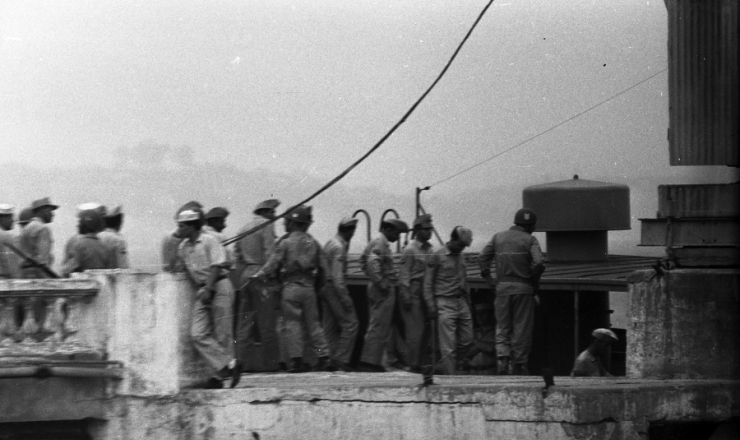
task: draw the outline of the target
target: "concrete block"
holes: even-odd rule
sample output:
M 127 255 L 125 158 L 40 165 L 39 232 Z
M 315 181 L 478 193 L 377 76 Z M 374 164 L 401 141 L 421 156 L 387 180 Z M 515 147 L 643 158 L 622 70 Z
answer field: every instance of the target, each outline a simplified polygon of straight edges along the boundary
M 631 324 L 627 330 L 627 375 L 632 378 L 740 378 L 740 321 L 738 315 L 740 308 L 740 270 L 726 269 L 678 269 L 659 273 L 652 271 L 641 271 L 633 277 L 629 287 L 629 309 Z

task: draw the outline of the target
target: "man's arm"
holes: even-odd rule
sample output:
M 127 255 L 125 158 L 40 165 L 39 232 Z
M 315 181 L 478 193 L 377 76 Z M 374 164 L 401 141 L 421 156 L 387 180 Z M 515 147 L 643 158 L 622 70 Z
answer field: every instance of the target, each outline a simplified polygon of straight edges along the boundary
M 492 283 L 493 281 L 491 276 L 491 272 L 490 267 L 492 262 L 495 257 L 495 252 L 494 239 L 492 238 L 480 253 L 478 257 L 480 272 L 482 277 Z
M 434 299 L 434 286 L 439 265 L 438 263 L 436 254 L 431 254 L 427 259 L 427 264 L 425 272 L 423 295 L 428 317 L 431 319 L 436 319 L 437 313 L 436 303 Z
M 47 226 L 40 229 L 37 238 L 37 253 L 35 260 L 50 267 L 53 261 L 52 251 L 52 247 L 53 243 L 51 235 L 51 231 L 48 226 Z
M 412 306 L 410 286 L 411 282 L 411 276 L 415 258 L 415 253 L 408 247 L 403 250 L 401 262 L 399 269 L 399 292 L 402 305 L 406 310 L 410 310 Z
M 371 243 L 367 259 L 367 272 L 368 276 L 372 282 L 383 290 L 387 290 L 389 287 L 387 281 L 383 278 L 382 267 L 382 261 L 383 255 L 376 243 Z

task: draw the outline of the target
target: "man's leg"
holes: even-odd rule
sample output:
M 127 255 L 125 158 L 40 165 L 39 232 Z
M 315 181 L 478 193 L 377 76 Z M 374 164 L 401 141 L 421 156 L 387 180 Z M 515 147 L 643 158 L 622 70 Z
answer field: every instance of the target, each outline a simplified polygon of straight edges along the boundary
M 233 358 L 233 350 L 228 350 L 215 338 L 211 306 L 206 306 L 200 301 L 196 301 L 193 307 L 191 329 L 190 333 L 192 342 L 195 348 L 207 363 L 215 372 L 219 372 L 231 362 Z
M 412 306 L 410 311 L 404 311 L 403 315 L 406 335 L 406 351 L 408 358 L 409 366 L 414 367 L 419 367 L 421 362 L 421 356 L 423 336 L 425 331 L 425 313 L 422 296 L 421 287 L 421 283 L 412 282 L 411 288 L 412 296 Z M 418 284 L 419 289 L 414 288 Z
M 211 309 L 215 339 L 230 353 L 232 358 L 235 356 L 235 342 L 233 336 L 233 327 L 234 311 L 233 307 L 234 301 L 234 294 L 233 287 L 228 279 L 224 279 L 215 284 L 216 292 L 211 305 Z
M 303 310 L 303 317 L 306 327 L 314 352 L 319 359 L 326 358 L 328 359 L 330 352 L 324 333 L 319 321 L 318 307 L 314 288 L 301 286 L 299 294 Z
M 300 293 L 300 287 L 294 284 L 286 284 L 283 289 L 281 308 L 283 316 L 284 322 L 286 350 L 288 356 L 291 360 L 298 358 L 302 359 L 303 355 L 303 314 Z
M 390 335 L 391 323 L 393 308 L 395 301 L 394 287 L 389 291 L 384 292 L 378 289 L 372 284 L 368 288 L 369 321 L 361 361 L 364 363 L 379 366 Z
M 474 342 L 474 336 L 472 315 L 467 301 L 461 298 L 460 301 L 459 308 L 460 308 L 457 319 L 457 360 L 458 366 L 466 358 Z
M 517 374 L 528 375 L 528 357 L 531 349 L 534 320 L 534 310 L 535 308 L 534 295 L 530 294 L 519 294 L 511 296 L 512 315 L 513 325 L 513 333 L 511 343 L 511 360 L 517 370 Z
M 494 304 L 496 320 L 496 350 L 498 358 L 499 374 L 508 374 L 509 361 L 511 353 L 511 342 L 512 324 L 510 310 L 510 295 L 503 296 L 497 295 L 494 300 Z
M 349 364 L 352 352 L 354 348 L 356 338 L 359 325 L 355 310 L 353 304 L 350 310 L 346 310 L 341 304 L 335 293 L 334 289 L 330 287 L 326 292 L 324 303 L 324 333 L 329 344 L 332 359 L 345 367 Z
M 458 310 L 456 303 L 457 298 L 450 298 L 438 297 L 436 299 L 438 314 L 437 319 L 439 347 L 441 358 L 439 362 L 441 364 L 444 374 L 448 375 L 452 375 L 456 374 L 456 356 L 455 351 L 457 342 L 456 339 L 456 321 Z

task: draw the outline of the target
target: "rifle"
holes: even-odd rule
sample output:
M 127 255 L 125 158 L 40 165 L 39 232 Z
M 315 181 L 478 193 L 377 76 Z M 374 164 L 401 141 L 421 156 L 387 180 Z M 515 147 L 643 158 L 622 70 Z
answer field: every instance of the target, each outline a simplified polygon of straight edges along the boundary
M 14 253 L 33 266 L 38 268 L 42 270 L 48 277 L 53 278 L 62 278 L 46 265 L 37 261 L 31 257 L 27 255 L 22 251 L 12 244 L 8 243 L 1 243 L 10 249 Z

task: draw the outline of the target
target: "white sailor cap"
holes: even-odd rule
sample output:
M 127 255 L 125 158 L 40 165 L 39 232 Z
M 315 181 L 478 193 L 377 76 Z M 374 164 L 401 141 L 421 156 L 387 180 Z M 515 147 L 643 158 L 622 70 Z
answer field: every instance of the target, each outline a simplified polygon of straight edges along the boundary
M 601 340 L 610 342 L 614 342 L 618 341 L 617 335 L 612 331 L 608 329 L 604 328 L 599 328 L 592 331 L 592 336 Z
M 0 204 L 0 215 L 13 215 L 14 213 L 14 206 L 9 204 Z
M 183 222 L 187 222 L 196 221 L 201 219 L 201 213 L 195 210 L 184 210 L 179 213 L 177 217 L 177 223 Z

